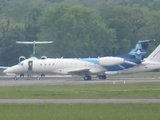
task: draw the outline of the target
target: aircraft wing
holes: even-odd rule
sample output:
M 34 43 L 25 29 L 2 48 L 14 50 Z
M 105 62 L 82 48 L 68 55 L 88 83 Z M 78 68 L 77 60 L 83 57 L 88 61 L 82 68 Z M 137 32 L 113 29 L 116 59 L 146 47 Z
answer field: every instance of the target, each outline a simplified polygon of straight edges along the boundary
M 68 74 L 78 74 L 91 73 L 89 72 L 90 68 L 81 68 L 83 69 L 72 70 L 74 71 L 69 71 Z
M 1 66 L 0 65 L 0 69 L 6 69 L 11 67 Z

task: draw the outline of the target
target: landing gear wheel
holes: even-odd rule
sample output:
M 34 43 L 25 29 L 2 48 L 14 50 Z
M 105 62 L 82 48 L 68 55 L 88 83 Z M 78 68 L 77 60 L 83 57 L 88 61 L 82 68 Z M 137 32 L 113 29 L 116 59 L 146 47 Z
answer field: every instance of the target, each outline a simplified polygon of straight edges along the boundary
M 20 77 L 24 77 L 24 74 L 20 74 Z
M 41 77 L 45 77 L 45 74 L 41 74 Z
M 86 76 L 85 75 L 84 80 L 91 80 L 93 78 L 90 76 Z
M 40 77 L 38 77 L 37 80 L 40 80 Z
M 98 78 L 101 79 L 105 79 L 108 78 L 104 75 L 99 75 Z
M 19 78 L 15 77 L 14 76 L 14 80 L 17 80 Z

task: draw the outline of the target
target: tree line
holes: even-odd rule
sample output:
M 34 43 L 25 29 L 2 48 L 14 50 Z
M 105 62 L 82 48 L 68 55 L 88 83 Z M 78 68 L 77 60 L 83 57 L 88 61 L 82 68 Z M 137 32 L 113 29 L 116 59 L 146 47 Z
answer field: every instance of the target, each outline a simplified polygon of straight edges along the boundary
M 10 65 L 17 64 L 19 56 L 23 55 L 24 56 L 28 57 L 32 56 L 32 46 L 28 45 L 22 45 L 16 44 L 16 41 L 51 40 L 55 43 L 48 45 L 37 45 L 37 57 L 44 55 L 54 58 L 61 57 L 90 57 L 111 56 L 128 53 L 138 40 L 151 39 L 156 39 L 156 42 L 152 43 L 149 47 L 149 54 L 160 42 L 160 37 L 159 33 L 160 29 L 160 0 L 140 0 L 133 2 L 133 0 L 128 0 L 127 2 L 124 0 L 94 0 L 95 2 L 92 0 L 37 0 L 34 1 L 30 0 L 27 1 L 23 0 L 17 0 L 16 2 L 12 0 L 9 1 L 5 0 L 0 0 L 0 65 Z

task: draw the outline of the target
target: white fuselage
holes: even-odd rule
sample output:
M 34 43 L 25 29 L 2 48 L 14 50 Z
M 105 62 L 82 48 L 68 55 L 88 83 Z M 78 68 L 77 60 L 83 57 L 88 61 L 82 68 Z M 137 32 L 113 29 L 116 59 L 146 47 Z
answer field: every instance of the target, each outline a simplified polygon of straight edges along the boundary
M 148 61 L 143 61 L 142 63 L 131 68 L 125 69 L 124 70 L 109 72 L 111 71 L 104 72 L 107 74 L 129 74 L 133 73 L 146 72 L 158 69 L 160 69 L 160 62 L 152 61 L 146 60 Z
M 20 64 L 13 66 L 10 68 L 5 70 L 4 73 L 24 74 L 30 71 L 35 72 L 33 73 L 42 74 L 40 73 L 47 74 L 45 73 L 50 74 L 81 74 L 83 70 L 88 69 L 88 72 L 91 74 L 100 74 L 105 72 L 106 70 L 105 68 L 100 65 L 90 62 L 80 60 L 76 59 L 46 59 L 42 60 L 38 59 L 40 60 L 25 60 L 20 63 Z M 29 62 L 31 63 L 30 68 L 29 66 Z
M 83 61 L 75 59 L 76 60 L 72 59 L 47 59 L 45 60 L 39 60 L 33 61 L 33 71 L 37 73 L 48 73 L 63 74 L 67 74 L 71 71 L 77 71 L 83 69 L 90 69 L 89 71 L 94 74 L 95 73 L 100 73 L 105 71 L 107 69 L 105 69 L 101 66 L 94 63 Z M 27 69 L 26 70 L 27 72 Z
M 70 58 L 60 59 L 52 59 L 48 58 L 43 60 L 41 59 L 27 59 L 23 61 L 17 65 L 11 67 L 5 70 L 4 69 L 4 73 L 24 74 L 30 72 L 40 74 L 59 74 L 82 75 L 86 74 L 90 75 L 92 74 L 101 75 L 105 73 L 106 69 L 104 66 L 109 66 L 118 65 L 124 63 L 124 59 L 123 58 L 113 57 L 103 57 L 99 58 L 90 58 L 78 59 L 74 58 L 68 59 Z

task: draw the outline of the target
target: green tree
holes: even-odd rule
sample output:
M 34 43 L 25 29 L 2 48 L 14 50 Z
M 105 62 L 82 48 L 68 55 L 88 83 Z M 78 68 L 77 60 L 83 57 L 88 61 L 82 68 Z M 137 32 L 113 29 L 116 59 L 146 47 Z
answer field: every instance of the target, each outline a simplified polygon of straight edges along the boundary
M 160 33 L 159 35 L 160 27 L 159 28 L 160 24 L 158 21 L 160 21 L 160 10 L 158 11 L 150 11 L 147 18 L 147 22 L 145 27 L 144 28 L 145 34 L 146 32 L 145 36 L 150 36 L 148 37 L 156 39 L 156 42 L 154 42 L 155 46 L 160 43 Z
M 0 28 L 0 62 L 1 65 L 11 65 L 16 64 L 18 63 L 18 59 L 20 56 L 24 56 L 29 57 L 32 53 L 32 46 L 29 46 L 16 44 L 16 41 L 29 40 L 34 41 L 32 40 L 37 40 L 37 36 L 36 35 L 39 30 L 34 24 L 28 23 L 29 24 L 15 23 L 13 20 L 7 19 L 2 20 L 4 21 L 0 20 Z M 11 62 L 8 62 L 9 61 Z
M 116 30 L 117 38 L 116 37 L 115 48 L 116 54 L 119 54 L 126 53 L 126 51 L 129 51 L 132 46 L 139 40 L 147 39 L 149 38 L 144 37 L 143 29 L 146 24 L 146 17 L 148 13 L 147 9 L 139 6 L 140 5 L 133 5 L 132 7 L 128 6 L 117 5 L 109 3 L 105 5 L 100 9 L 100 14 L 103 19 L 108 26 L 108 27 Z M 123 48 L 122 50 L 122 46 Z
M 149 4 L 148 7 L 150 10 L 155 10 L 156 11 L 160 10 L 160 1 L 159 0 L 155 0 Z
M 73 6 L 65 4 L 62 3 L 57 5 L 49 10 L 40 18 L 39 23 L 40 29 L 39 38 L 46 39 L 46 38 L 55 40 L 54 41 L 54 42 L 51 49 L 50 47 L 50 54 L 54 57 L 88 57 L 109 55 L 111 54 L 112 44 L 114 43 L 115 39 L 115 33 L 113 29 L 109 29 L 99 16 L 90 9 L 86 8 L 82 6 L 76 6 L 78 5 Z M 44 50 L 40 52 L 43 53 Z
M 23 46 L 16 44 L 16 41 L 20 40 L 24 40 L 25 38 L 20 29 L 16 27 L 14 28 L 13 28 L 6 32 L 5 37 L 1 38 L 0 45 L 1 43 L 0 48 L 1 48 L 0 53 L 0 65 L 2 66 L 7 65 L 5 66 L 10 65 L 17 64 L 18 62 L 18 58 L 23 55 L 23 56 L 27 56 L 31 53 L 29 47 L 27 46 Z

